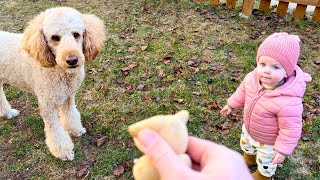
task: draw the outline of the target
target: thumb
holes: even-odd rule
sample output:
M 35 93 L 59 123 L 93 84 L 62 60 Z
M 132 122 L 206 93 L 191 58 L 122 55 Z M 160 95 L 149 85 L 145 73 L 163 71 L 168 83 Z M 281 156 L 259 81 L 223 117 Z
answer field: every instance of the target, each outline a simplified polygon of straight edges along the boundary
M 148 157 L 149 157 L 161 175 L 165 174 L 172 170 L 173 169 L 177 169 L 177 167 L 181 167 L 185 166 L 171 147 L 160 135 L 153 131 L 149 129 L 144 129 L 139 132 L 136 141 L 137 139 L 140 143 L 140 150 Z

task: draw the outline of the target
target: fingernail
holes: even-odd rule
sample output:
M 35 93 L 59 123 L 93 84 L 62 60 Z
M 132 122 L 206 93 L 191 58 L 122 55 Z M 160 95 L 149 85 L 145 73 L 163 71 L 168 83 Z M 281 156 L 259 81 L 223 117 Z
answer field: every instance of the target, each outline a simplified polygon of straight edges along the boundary
M 138 135 L 138 138 L 142 145 L 146 148 L 147 148 L 153 144 L 155 140 L 156 137 L 154 132 L 149 129 L 143 129 L 145 130 L 141 130 Z

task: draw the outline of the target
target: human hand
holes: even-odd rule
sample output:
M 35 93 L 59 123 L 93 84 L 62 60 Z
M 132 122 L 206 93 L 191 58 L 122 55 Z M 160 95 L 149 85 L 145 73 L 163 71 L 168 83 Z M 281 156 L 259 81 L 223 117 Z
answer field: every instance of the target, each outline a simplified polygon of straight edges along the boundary
M 220 114 L 224 116 L 228 115 L 232 112 L 232 108 L 227 105 L 226 104 L 220 112 Z
M 280 153 L 276 151 L 274 151 L 274 156 L 272 162 L 274 164 L 278 164 L 282 163 L 285 159 L 285 156 Z
M 144 154 L 151 159 L 152 162 L 157 169 L 162 180 L 185 179 L 183 180 L 206 179 L 244 179 L 248 180 L 252 179 L 248 169 L 241 155 L 235 151 L 231 150 L 224 146 L 216 144 L 212 142 L 193 137 L 189 137 L 188 144 L 187 153 L 192 160 L 192 169 L 182 162 L 167 142 L 160 137 L 157 133 L 149 129 L 145 129 L 140 131 L 136 139 L 142 144 L 141 149 Z

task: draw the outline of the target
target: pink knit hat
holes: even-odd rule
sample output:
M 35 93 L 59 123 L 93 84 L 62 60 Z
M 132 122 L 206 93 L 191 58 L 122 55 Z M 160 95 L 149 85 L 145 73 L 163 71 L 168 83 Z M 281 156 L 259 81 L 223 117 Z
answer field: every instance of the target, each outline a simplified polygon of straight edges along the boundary
M 295 67 L 297 64 L 300 53 L 300 41 L 299 36 L 295 35 L 289 35 L 288 33 L 282 32 L 280 33 L 275 33 L 267 37 L 258 48 L 256 59 L 257 63 L 260 56 L 267 56 L 271 57 L 276 60 L 282 65 L 285 70 L 287 74 L 287 76 L 290 76 L 294 71 Z

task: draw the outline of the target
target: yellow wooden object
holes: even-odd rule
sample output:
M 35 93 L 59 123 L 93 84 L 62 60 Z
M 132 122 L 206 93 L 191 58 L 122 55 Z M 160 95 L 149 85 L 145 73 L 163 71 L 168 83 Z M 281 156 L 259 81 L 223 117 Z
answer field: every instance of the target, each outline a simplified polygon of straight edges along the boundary
M 294 18 L 298 19 L 302 19 L 304 18 L 307 7 L 307 5 L 297 4 L 297 6 L 294 12 Z
M 278 7 L 277 8 L 277 12 L 275 12 L 281 16 L 285 16 L 287 12 L 288 8 L 289 2 L 287 2 L 279 1 Z
M 260 0 L 259 11 L 266 12 L 268 12 L 270 8 L 270 6 L 271 0 Z
M 312 19 L 314 21 L 320 23 L 320 7 L 316 7 L 313 14 Z
M 320 6 L 320 0 L 282 0 L 280 1 L 295 3 L 305 5 Z
M 235 8 L 236 4 L 236 1 L 238 0 L 227 0 L 226 2 L 226 6 L 229 8 Z
M 210 0 L 210 4 L 213 5 L 218 5 L 219 4 L 219 0 Z
M 252 13 L 254 2 L 256 0 L 243 0 L 242 13 L 244 15 L 248 17 L 252 15 Z

